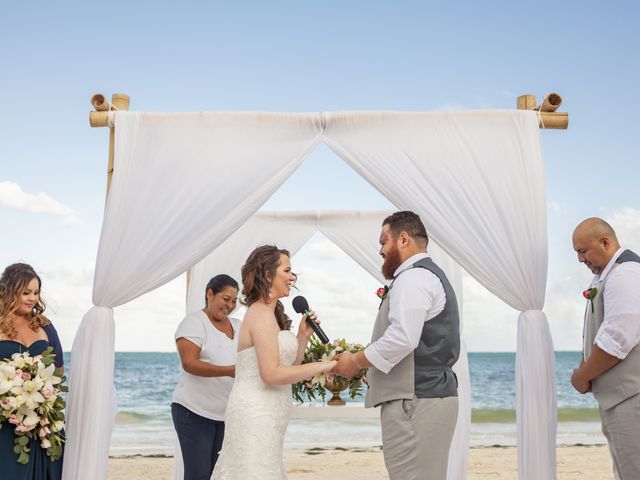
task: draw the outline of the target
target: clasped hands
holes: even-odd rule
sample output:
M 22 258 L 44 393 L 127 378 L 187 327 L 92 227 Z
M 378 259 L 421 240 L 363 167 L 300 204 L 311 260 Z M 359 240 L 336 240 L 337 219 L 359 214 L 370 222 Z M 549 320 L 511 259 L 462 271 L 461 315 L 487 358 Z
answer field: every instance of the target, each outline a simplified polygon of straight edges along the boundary
M 353 354 L 350 352 L 344 352 L 336 354 L 333 359 L 338 361 L 331 372 L 330 372 L 346 378 L 350 378 L 356 376 L 364 366 L 361 366 L 358 362 L 357 354 Z
M 330 372 L 325 372 L 338 375 L 347 378 L 355 377 L 363 368 L 367 368 L 369 365 L 363 364 L 362 360 L 367 360 L 363 353 L 352 354 L 351 352 L 342 352 L 334 355 L 331 359 L 338 362 Z M 303 315 L 300 323 L 298 332 L 306 343 L 309 337 L 313 334 L 313 330 L 308 324 L 304 315 Z M 309 310 L 309 318 L 318 324 L 321 324 L 316 314 L 313 310 Z M 363 359 L 358 359 L 361 355 Z

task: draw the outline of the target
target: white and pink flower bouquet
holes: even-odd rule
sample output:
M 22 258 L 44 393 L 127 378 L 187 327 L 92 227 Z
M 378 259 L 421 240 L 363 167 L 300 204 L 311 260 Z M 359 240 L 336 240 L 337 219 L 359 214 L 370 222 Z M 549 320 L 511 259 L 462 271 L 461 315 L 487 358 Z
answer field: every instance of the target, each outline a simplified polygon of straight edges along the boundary
M 362 369 L 355 377 L 347 378 L 329 373 L 321 373 L 315 376 L 310 380 L 298 382 L 292 385 L 292 394 L 294 399 L 300 402 L 304 402 L 305 398 L 310 401 L 315 400 L 317 395 L 325 401 L 326 390 L 337 390 L 341 391 L 347 389 L 351 400 L 362 393 L 363 384 L 366 384 L 366 369 Z M 364 350 L 365 346 L 360 344 L 347 342 L 344 338 L 335 340 L 326 344 L 324 344 L 312 336 L 305 352 L 302 363 L 331 360 L 337 353 L 348 352 L 355 353 Z
M 53 350 L 50 346 L 45 352 L 32 357 L 28 352 L 12 354 L 11 359 L 0 360 L 0 428 L 14 428 L 16 436 L 14 450 L 18 457 L 17 462 L 23 464 L 29 463 L 29 438 L 37 440 L 53 462 L 61 457 L 65 440 L 63 431 L 65 402 L 61 395 L 62 392 L 67 392 L 69 388 L 62 384 L 66 379 L 62 374 L 62 369 L 55 367 Z

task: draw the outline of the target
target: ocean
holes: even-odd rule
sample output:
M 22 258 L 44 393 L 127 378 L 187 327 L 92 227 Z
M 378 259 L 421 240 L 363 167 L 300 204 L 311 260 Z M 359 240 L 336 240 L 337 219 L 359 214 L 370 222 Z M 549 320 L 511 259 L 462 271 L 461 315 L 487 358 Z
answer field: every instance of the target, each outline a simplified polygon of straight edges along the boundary
M 175 435 L 170 413 L 171 394 L 176 385 L 179 361 L 176 353 L 155 352 L 116 352 L 115 379 L 118 401 L 118 412 L 112 436 L 111 455 L 136 454 L 171 454 L 174 448 Z M 472 421 L 470 441 L 472 446 L 516 445 L 515 388 L 515 353 L 468 353 L 472 395 Z M 343 418 L 322 418 L 322 415 L 308 414 L 294 415 L 290 422 L 285 441 L 286 447 L 360 447 L 381 445 L 381 438 L 378 418 L 369 414 Z M 572 371 L 579 364 L 580 352 L 556 352 L 556 368 L 558 403 L 558 444 L 604 444 L 605 440 L 600 431 L 596 402 L 591 395 L 581 395 L 571 387 L 570 378 Z M 360 406 L 363 398 L 346 399 L 351 406 Z M 70 356 L 65 353 L 65 363 L 69 365 Z M 326 407 L 340 409 L 349 407 Z

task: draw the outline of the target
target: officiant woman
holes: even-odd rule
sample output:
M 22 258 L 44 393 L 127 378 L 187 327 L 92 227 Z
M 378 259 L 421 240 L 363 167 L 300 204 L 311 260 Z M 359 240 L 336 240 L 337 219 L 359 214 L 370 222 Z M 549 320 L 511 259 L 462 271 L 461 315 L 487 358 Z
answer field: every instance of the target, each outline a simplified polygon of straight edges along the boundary
M 171 407 L 173 420 L 179 441 L 184 464 L 184 480 L 209 480 L 220 451 L 224 434 L 224 416 L 228 397 L 234 381 L 237 344 L 237 334 L 240 328 L 240 320 L 228 316 L 236 307 L 238 295 L 238 282 L 228 275 L 220 274 L 210 279 L 205 290 L 205 307 L 185 317 L 177 328 L 175 339 L 181 367 L 178 384 L 173 393 Z

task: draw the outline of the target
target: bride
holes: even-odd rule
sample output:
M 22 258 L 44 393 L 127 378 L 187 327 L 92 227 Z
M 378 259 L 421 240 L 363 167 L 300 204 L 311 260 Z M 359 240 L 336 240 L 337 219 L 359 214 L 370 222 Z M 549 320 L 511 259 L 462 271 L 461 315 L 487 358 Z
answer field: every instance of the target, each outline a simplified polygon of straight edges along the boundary
M 290 332 L 291 321 L 285 313 L 283 304 L 277 299 L 288 296 L 296 278 L 291 269 L 289 251 L 266 245 L 257 248 L 251 253 L 242 269 L 242 277 L 244 301 L 248 308 L 239 333 L 235 382 L 230 394 L 225 415 L 225 434 L 221 452 L 212 475 L 212 480 L 287 480 L 283 462 L 283 442 L 292 406 L 291 393 L 291 384 L 331 370 L 337 362 L 331 361 L 300 364 L 308 341 L 313 332 L 303 317 L 299 326 L 297 336 Z M 317 321 L 313 313 L 312 318 Z

